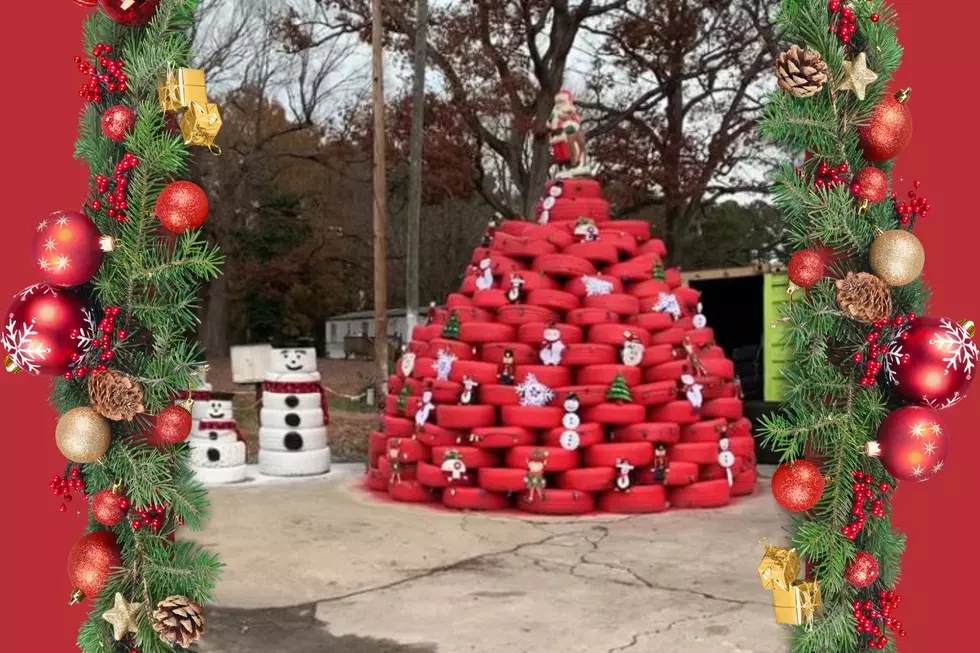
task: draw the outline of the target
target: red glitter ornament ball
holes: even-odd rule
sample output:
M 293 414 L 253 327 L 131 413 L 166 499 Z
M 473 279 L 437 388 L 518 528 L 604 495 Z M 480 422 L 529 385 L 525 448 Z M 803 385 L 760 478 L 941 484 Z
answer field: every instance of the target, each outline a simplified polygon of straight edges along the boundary
M 978 348 L 968 328 L 950 318 L 924 316 L 908 322 L 889 345 L 885 353 L 885 368 L 893 390 L 906 399 L 939 410 L 955 405 L 965 397 L 973 381 L 978 363 Z
M 851 585 L 856 588 L 865 588 L 871 585 L 877 580 L 879 572 L 879 565 L 877 560 L 872 554 L 862 551 L 856 554 L 855 560 L 848 565 L 845 570 L 845 579 Z
M 94 321 L 84 302 L 79 298 L 55 286 L 42 283 L 28 287 L 16 295 L 7 312 L 6 320 L 0 337 L 7 355 L 6 368 L 11 372 L 22 371 L 36 375 L 63 375 L 71 369 L 72 365 L 85 351 L 94 336 Z
M 774 474 L 772 480 L 772 492 L 778 503 L 784 508 L 792 512 L 804 512 L 813 508 L 819 500 L 823 493 L 825 485 L 825 481 L 818 467 L 809 461 L 800 460 L 781 465 Z
M 859 136 L 865 158 L 871 162 L 887 161 L 896 157 L 908 147 L 912 134 L 912 116 L 907 104 L 909 91 L 902 91 L 894 96 L 886 95 L 876 107 L 869 123 L 859 128 Z
M 170 184 L 162 191 L 157 201 L 155 211 L 157 216 L 168 230 L 177 233 L 199 228 L 208 216 L 209 208 L 207 196 L 199 186 L 189 181 L 178 181 Z
M 116 105 L 106 109 L 101 121 L 101 127 L 104 135 L 112 141 L 120 142 L 124 141 L 127 134 L 132 130 L 135 125 L 135 114 L 132 109 L 123 105 Z
M 117 490 L 101 490 L 93 496 L 92 507 L 92 514 L 96 521 L 105 526 L 111 527 L 120 524 L 125 518 L 128 508 L 128 503 L 124 503 L 124 498 Z M 126 505 L 126 510 L 122 507 Z
M 888 195 L 888 178 L 886 174 L 877 168 L 873 167 L 865 167 L 858 171 L 853 180 L 852 190 L 857 198 L 870 203 L 877 203 L 885 199 Z
M 74 286 L 89 282 L 101 265 L 103 257 L 103 247 L 109 247 L 110 240 L 105 240 L 93 222 L 84 214 L 73 211 L 58 211 L 50 215 L 39 223 L 35 231 L 32 248 L 32 256 L 38 268 L 42 280 L 53 285 L 64 286 Z
M 155 429 L 158 441 L 174 444 L 184 441 L 189 435 L 192 427 L 192 415 L 184 406 L 176 405 L 165 408 L 157 415 Z
M 900 480 L 911 481 L 926 481 L 943 468 L 947 450 L 947 437 L 946 428 L 937 411 L 920 407 L 905 407 L 894 411 L 883 421 L 878 430 L 877 440 L 868 444 L 868 453 L 880 457 L 882 464 L 891 475 Z
M 141 25 L 147 23 L 154 15 L 161 0 L 98 0 L 98 3 L 109 18 L 115 22 L 129 26 Z
M 84 536 L 76 542 L 69 553 L 68 562 L 69 579 L 73 587 L 72 602 L 76 603 L 87 598 L 94 599 L 101 593 L 112 570 L 121 565 L 121 552 L 115 535 L 108 531 L 100 531 Z
M 809 287 L 817 283 L 824 275 L 824 259 L 819 253 L 812 250 L 801 250 L 791 256 L 788 266 L 788 275 L 791 282 L 799 287 Z

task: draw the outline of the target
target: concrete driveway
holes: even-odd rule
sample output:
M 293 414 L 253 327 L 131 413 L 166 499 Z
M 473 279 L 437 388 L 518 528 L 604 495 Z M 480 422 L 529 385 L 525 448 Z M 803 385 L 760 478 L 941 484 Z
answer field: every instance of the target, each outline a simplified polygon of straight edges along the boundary
M 658 515 L 567 520 L 456 513 L 376 501 L 355 486 L 363 467 L 341 465 L 328 478 L 284 483 L 262 482 L 212 489 L 213 519 L 197 540 L 219 552 L 227 567 L 208 616 L 202 653 L 617 653 L 777 653 L 788 650 L 787 631 L 774 623 L 770 594 L 761 588 L 755 569 L 762 554 L 759 536 L 781 541 L 784 517 L 770 495 L 766 469 L 758 493 L 721 510 L 670 512 Z

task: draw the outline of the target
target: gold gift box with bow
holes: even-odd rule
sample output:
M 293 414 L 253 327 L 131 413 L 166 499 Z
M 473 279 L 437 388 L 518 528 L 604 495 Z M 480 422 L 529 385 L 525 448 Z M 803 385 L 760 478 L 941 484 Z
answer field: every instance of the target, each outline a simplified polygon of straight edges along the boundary
M 758 572 L 764 589 L 789 591 L 801 570 L 801 565 L 799 557 L 795 549 L 775 546 L 766 543 L 764 556 L 758 568 Z
M 194 102 L 204 106 L 208 101 L 204 70 L 183 68 L 176 69 L 171 68 L 159 76 L 158 83 L 158 90 L 160 102 L 164 112 L 177 111 L 187 108 Z
M 220 154 L 220 149 L 215 144 L 215 139 L 222 125 L 222 121 L 217 103 L 210 103 L 200 104 L 193 100 L 183 115 L 180 124 L 181 133 L 184 139 L 185 144 L 202 146 L 206 147 Z
M 819 616 L 822 609 L 822 596 L 818 581 L 804 581 L 800 580 L 794 582 L 789 590 L 773 589 L 773 601 L 775 612 L 776 622 L 781 624 L 796 625 L 811 624 L 815 616 Z

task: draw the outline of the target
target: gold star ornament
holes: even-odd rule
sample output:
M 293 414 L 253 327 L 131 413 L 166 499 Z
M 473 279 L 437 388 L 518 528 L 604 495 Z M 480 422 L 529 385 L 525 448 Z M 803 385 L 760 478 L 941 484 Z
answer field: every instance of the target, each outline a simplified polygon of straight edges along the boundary
M 867 67 L 867 59 L 866 54 L 862 52 L 855 56 L 853 60 L 843 62 L 844 71 L 843 78 L 837 86 L 837 90 L 849 91 L 855 94 L 858 99 L 863 101 L 866 96 L 867 86 L 878 79 L 878 75 Z
M 112 608 L 104 612 L 102 617 L 113 626 L 113 636 L 116 641 L 122 640 L 129 633 L 137 633 L 137 619 L 141 608 L 140 604 L 130 603 L 124 598 L 122 594 L 117 592 L 114 598 L 114 604 Z

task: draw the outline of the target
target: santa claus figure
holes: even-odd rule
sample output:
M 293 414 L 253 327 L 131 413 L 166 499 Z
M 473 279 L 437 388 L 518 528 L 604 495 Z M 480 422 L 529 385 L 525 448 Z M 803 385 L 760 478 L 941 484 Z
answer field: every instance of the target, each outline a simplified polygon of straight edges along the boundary
M 628 331 L 624 333 L 625 341 L 621 353 L 621 359 L 624 365 L 631 367 L 636 367 L 640 366 L 644 358 L 645 348 L 638 336 Z
M 567 90 L 561 90 L 555 97 L 554 107 L 547 126 L 550 132 L 550 140 L 552 151 L 552 162 L 559 167 L 559 172 L 555 177 L 570 177 L 589 173 L 586 167 L 586 149 L 585 137 L 581 124 L 581 119 L 574 104 L 574 98 L 571 92 Z
M 560 331 L 554 324 L 550 324 L 544 331 L 544 339 L 541 345 L 540 356 L 541 361 L 543 365 L 557 366 L 561 364 L 562 355 L 565 345 L 561 341 L 561 335 Z

